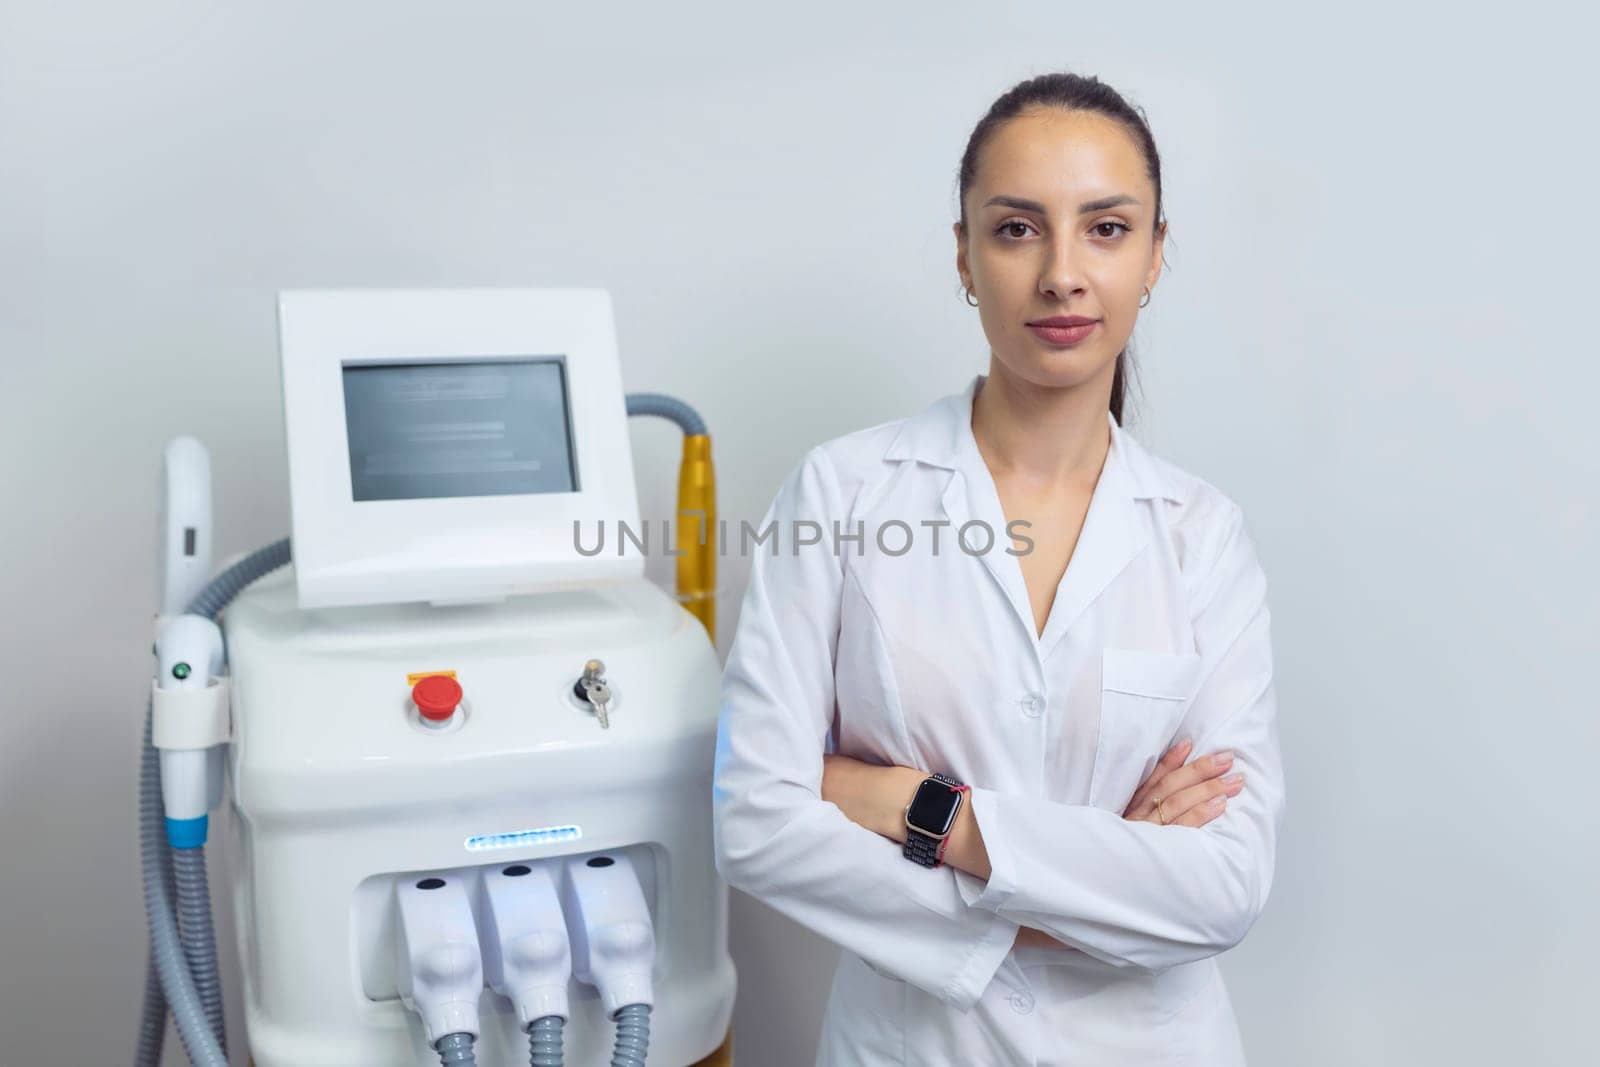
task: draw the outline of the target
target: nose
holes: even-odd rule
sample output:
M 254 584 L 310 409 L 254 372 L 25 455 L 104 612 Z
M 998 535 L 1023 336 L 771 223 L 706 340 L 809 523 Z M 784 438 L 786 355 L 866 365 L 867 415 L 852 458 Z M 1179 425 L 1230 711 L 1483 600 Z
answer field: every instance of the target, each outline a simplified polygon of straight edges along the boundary
M 1074 256 L 1075 250 L 1072 240 L 1058 237 L 1051 240 L 1047 247 L 1044 260 L 1041 266 L 1038 284 L 1039 293 L 1054 302 L 1066 302 L 1068 297 L 1082 289 L 1082 279 L 1078 272 Z

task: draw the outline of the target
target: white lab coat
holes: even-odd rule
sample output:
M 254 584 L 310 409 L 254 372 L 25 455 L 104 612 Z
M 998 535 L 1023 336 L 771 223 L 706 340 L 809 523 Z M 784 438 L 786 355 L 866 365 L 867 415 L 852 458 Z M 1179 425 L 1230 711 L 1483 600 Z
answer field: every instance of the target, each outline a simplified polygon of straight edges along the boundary
M 970 430 L 971 405 L 980 376 L 917 415 L 845 435 L 811 449 L 785 481 L 760 526 L 775 522 L 777 539 L 751 551 L 752 571 L 722 685 L 714 795 L 716 862 L 726 881 L 842 946 L 822 1029 L 818 1065 L 1238 1065 L 1245 1062 L 1234 1014 L 1215 957 L 1244 937 L 1267 901 L 1284 807 L 1265 578 L 1239 507 L 1212 485 L 1151 455 L 1107 413 L 1113 439 L 1074 552 L 1039 637 L 996 490 Z M 987 882 L 949 867 L 923 869 L 819 796 L 825 749 L 872 762 L 948 772 L 973 786 L 969 797 L 993 867 Z M 1222 815 L 1200 829 L 1123 820 L 1122 811 L 1169 742 L 1192 736 L 1194 756 L 1231 748 L 1247 782 Z M 1013 948 L 1020 923 L 1046 931 L 1071 949 Z M 989 553 L 981 526 L 967 529 L 968 553 L 953 543 L 957 529 L 978 518 L 996 533 Z M 816 536 L 804 519 L 820 524 L 822 543 L 797 548 L 795 534 Z

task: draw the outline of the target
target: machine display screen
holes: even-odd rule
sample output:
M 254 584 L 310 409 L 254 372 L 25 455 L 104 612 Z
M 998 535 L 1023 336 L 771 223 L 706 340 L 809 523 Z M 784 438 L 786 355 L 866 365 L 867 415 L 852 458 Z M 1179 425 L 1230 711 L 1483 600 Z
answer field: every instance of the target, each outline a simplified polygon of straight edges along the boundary
M 352 489 L 354 501 L 393 500 L 573 492 L 577 490 L 564 363 L 557 357 L 398 363 L 347 363 L 342 370 Z

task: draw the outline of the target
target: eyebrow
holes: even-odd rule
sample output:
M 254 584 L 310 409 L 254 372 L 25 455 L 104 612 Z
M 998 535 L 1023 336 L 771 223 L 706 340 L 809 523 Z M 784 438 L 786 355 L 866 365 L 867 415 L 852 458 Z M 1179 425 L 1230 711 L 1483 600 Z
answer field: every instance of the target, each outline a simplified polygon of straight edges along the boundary
M 1141 203 L 1135 198 L 1124 193 L 1086 202 L 1079 205 L 1078 212 L 1082 214 L 1103 210 L 1122 205 L 1137 205 Z M 1045 206 L 1039 202 L 1015 197 L 1001 195 L 991 198 L 983 206 L 1004 206 L 1020 210 L 1030 211 L 1039 214 L 1047 214 Z

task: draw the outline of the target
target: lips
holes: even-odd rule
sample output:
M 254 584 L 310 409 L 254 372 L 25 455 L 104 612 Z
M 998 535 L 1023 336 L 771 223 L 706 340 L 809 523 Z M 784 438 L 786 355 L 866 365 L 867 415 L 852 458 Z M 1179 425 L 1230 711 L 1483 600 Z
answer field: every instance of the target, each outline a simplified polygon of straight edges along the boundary
M 1056 316 L 1032 321 L 1026 324 L 1032 326 L 1057 327 L 1068 328 L 1093 324 L 1099 320 L 1082 316 Z
M 1098 320 L 1077 316 L 1046 318 L 1028 323 L 1028 327 L 1041 339 L 1052 346 L 1063 347 L 1075 345 L 1083 341 L 1094 331 L 1098 324 Z

